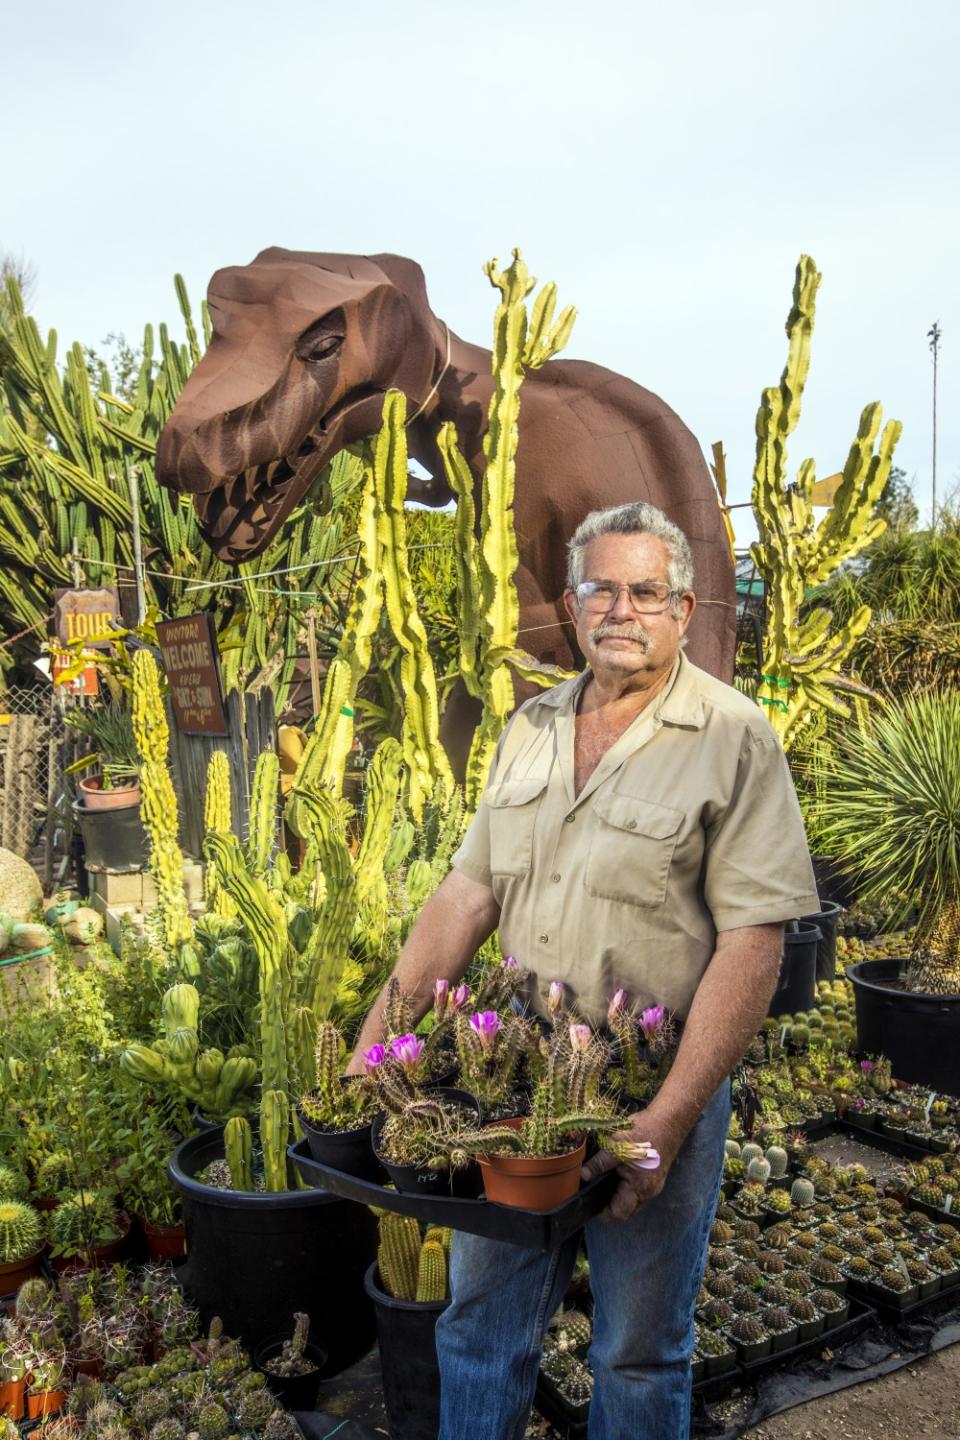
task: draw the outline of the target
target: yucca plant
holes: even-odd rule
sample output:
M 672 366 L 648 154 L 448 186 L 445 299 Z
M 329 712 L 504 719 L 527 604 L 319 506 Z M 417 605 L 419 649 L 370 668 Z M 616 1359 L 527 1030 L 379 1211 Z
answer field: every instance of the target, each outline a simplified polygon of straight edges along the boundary
M 936 994 L 960 994 L 960 693 L 930 693 L 884 706 L 866 730 L 852 730 L 831 770 L 821 808 L 829 850 L 863 875 L 864 900 L 902 893 L 904 914 L 915 900 L 919 913 L 905 979 L 910 990 Z

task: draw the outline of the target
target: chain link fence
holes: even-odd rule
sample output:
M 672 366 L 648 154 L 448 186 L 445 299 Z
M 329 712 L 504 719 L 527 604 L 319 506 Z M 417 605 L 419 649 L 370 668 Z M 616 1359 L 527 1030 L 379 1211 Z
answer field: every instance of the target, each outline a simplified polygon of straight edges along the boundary
M 64 802 L 66 788 L 63 771 L 68 730 L 63 721 L 63 697 L 47 686 L 0 689 L 0 845 L 33 862 L 42 872 L 46 888 L 63 877 L 55 874 L 58 860 L 69 852 L 70 828 L 69 805 Z

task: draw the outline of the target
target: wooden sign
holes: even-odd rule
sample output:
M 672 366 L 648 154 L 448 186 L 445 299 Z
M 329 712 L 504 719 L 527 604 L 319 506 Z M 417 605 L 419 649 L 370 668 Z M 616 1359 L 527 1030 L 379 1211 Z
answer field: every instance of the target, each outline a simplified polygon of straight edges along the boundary
M 219 668 L 219 656 L 210 614 L 203 613 L 158 623 L 156 629 L 165 671 L 169 682 L 171 700 L 178 728 L 185 734 L 228 735 Z
M 51 676 L 53 683 L 71 694 L 92 697 L 99 694 L 99 681 L 96 663 L 88 664 L 78 673 L 67 679 L 60 678 L 65 672 L 75 670 L 77 662 L 77 656 L 75 652 L 68 653 L 51 650 L 50 654 L 51 664 Z
M 111 642 L 96 638 L 117 628 L 119 620 L 119 605 L 117 591 L 109 586 L 96 589 L 63 588 L 55 592 L 54 618 L 56 638 L 64 648 L 80 640 L 91 648 L 107 648 Z

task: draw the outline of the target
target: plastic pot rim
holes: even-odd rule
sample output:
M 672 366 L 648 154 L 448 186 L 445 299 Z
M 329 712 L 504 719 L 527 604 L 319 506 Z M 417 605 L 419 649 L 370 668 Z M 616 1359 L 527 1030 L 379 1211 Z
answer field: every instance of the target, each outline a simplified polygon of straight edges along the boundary
M 367 1294 L 375 1304 L 381 1305 L 388 1309 L 421 1313 L 439 1313 L 450 1304 L 449 1298 L 438 1301 L 408 1301 L 390 1295 L 380 1287 L 378 1262 L 373 1260 L 364 1275 L 364 1287 Z
M 186 1138 L 175 1148 L 168 1163 L 168 1175 L 177 1190 L 187 1199 L 201 1202 L 209 1206 L 230 1209 L 258 1211 L 277 1210 L 297 1210 L 342 1202 L 338 1196 L 323 1191 L 312 1189 L 271 1192 L 225 1191 L 199 1182 L 184 1166 L 183 1157 L 189 1146 L 191 1157 L 194 1150 L 220 1150 L 220 1155 L 204 1158 L 204 1165 L 214 1158 L 224 1158 L 223 1127 L 219 1126 Z
M 960 992 L 944 994 L 895 989 L 889 985 L 879 983 L 880 976 L 893 979 L 894 973 L 889 967 L 898 966 L 897 975 L 910 958 L 905 957 L 885 957 L 855 962 L 845 968 L 845 976 L 855 986 L 861 986 L 871 992 L 908 1003 L 918 1001 L 942 1007 L 960 1006 Z M 877 978 L 871 978 L 871 974 L 864 971 L 873 973 Z

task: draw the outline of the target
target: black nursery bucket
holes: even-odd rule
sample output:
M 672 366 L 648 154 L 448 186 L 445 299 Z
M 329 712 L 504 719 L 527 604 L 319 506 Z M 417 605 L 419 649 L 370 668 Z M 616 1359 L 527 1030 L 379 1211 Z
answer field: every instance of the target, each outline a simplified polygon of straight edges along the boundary
M 775 1017 L 786 1014 L 792 1015 L 811 1009 L 814 1005 L 818 945 L 822 936 L 819 926 L 806 921 L 798 921 L 796 932 L 787 931 L 784 935 L 784 951 L 778 987 L 771 1000 L 768 1016 Z
M 868 1056 L 885 1055 L 890 1061 L 893 1075 L 898 1079 L 955 1096 L 960 1096 L 960 995 L 931 995 L 895 988 L 906 960 L 897 958 L 883 958 L 850 965 L 846 972 L 854 988 L 859 1049 Z
M 450 1302 L 413 1302 L 396 1299 L 381 1289 L 378 1269 L 375 1262 L 367 1271 L 364 1284 L 375 1308 L 385 1405 L 391 1440 L 436 1440 L 440 1419 L 440 1377 L 435 1345 L 436 1320 Z
M 816 981 L 833 981 L 836 977 L 836 954 L 838 921 L 845 907 L 834 901 L 820 897 L 821 908 L 819 912 L 801 917 L 803 921 L 817 926 L 821 932 L 821 938 L 817 945 L 816 968 Z

